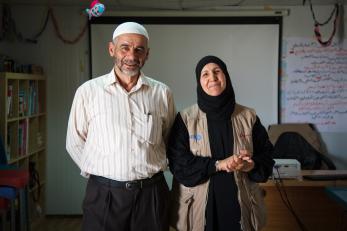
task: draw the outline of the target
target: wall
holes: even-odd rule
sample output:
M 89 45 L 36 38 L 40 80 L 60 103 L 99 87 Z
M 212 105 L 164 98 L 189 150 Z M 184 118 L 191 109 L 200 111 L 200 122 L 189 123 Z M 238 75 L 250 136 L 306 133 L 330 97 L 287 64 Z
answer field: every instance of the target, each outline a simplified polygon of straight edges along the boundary
M 81 202 L 83 198 L 85 187 L 85 180 L 79 175 L 79 171 L 70 158 L 65 150 L 65 138 L 68 115 L 75 90 L 78 86 L 89 78 L 88 67 L 88 47 L 86 34 L 77 45 L 66 45 L 59 40 L 55 34 L 51 19 L 46 30 L 40 38 L 38 44 L 26 44 L 15 42 L 0 42 L 0 54 L 7 54 L 22 63 L 35 63 L 43 66 L 47 77 L 47 89 L 48 128 L 47 189 L 47 214 L 77 214 L 81 212 Z M 285 17 L 283 21 L 283 37 L 313 37 L 313 20 L 308 6 L 299 7 L 287 7 L 290 11 L 290 15 Z M 29 37 L 36 33 L 40 29 L 44 19 L 46 11 L 46 7 L 15 6 L 11 12 L 15 19 L 18 31 Z M 54 9 L 55 14 L 63 35 L 69 38 L 73 38 L 79 33 L 85 22 L 85 17 L 81 16 L 82 8 L 74 7 L 59 7 Z M 323 140 L 327 150 L 339 169 L 347 169 L 347 130 L 346 133 L 325 133 L 321 134 Z M 330 5 L 325 7 L 315 7 L 316 17 L 321 21 L 325 21 L 328 17 L 332 8 Z M 329 28 L 321 28 L 322 35 L 331 33 Z
M 314 24 L 311 13 L 308 6 L 306 7 L 292 7 L 290 11 L 290 16 L 284 18 L 283 25 L 283 38 L 294 37 L 303 37 L 315 39 L 314 37 L 313 28 Z M 327 133 L 320 133 L 321 137 L 326 150 L 330 157 L 334 162 L 338 169 L 347 169 L 347 141 L 346 143 L 347 135 L 347 130 L 343 133 L 335 133 L 331 132 Z M 319 22 L 323 22 L 327 20 L 334 6 L 319 6 L 321 7 L 314 6 L 314 10 L 316 18 Z M 325 41 L 329 38 L 332 30 L 332 23 L 330 23 L 325 26 L 319 28 L 323 37 L 322 40 Z M 345 33 L 344 38 L 347 39 L 347 26 L 346 13 L 344 16 L 344 29 Z M 344 8 L 345 12 L 347 8 L 345 4 Z
M 27 44 L 15 42 L 0 42 L 0 53 L 8 55 L 14 58 L 18 62 L 26 64 L 33 63 L 43 66 L 47 80 L 47 131 L 48 141 L 47 152 L 48 156 L 47 161 L 47 180 L 46 184 L 47 192 L 47 213 L 67 214 L 80 212 L 81 208 L 82 195 L 84 195 L 85 183 L 74 163 L 72 162 L 65 149 L 65 139 L 68 116 L 71 104 L 76 88 L 89 78 L 88 67 L 89 63 L 88 58 L 88 53 L 87 32 L 83 37 L 80 42 L 75 45 L 67 45 L 60 41 L 55 34 L 53 27 L 52 20 L 49 20 L 47 28 L 39 39 L 38 44 Z M 37 33 L 41 27 L 46 16 L 47 8 L 43 7 L 17 7 L 12 10 L 12 14 L 15 19 L 17 26 L 17 30 L 21 32 L 25 37 L 30 37 Z M 60 27 L 61 32 L 65 37 L 70 39 L 75 38 L 87 21 L 81 13 L 82 9 L 76 8 L 54 8 L 54 12 Z

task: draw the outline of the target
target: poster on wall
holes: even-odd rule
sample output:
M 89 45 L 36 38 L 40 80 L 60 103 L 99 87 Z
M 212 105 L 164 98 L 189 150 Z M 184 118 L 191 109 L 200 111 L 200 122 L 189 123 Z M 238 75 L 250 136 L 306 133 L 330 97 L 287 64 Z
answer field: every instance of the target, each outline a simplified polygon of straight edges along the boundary
M 335 42 L 327 47 L 322 47 L 319 43 L 312 39 L 306 38 L 288 38 L 284 41 L 283 48 L 283 54 L 282 61 L 283 65 L 281 85 L 281 119 L 282 123 L 313 123 L 320 132 L 347 132 L 347 39 L 340 43 Z

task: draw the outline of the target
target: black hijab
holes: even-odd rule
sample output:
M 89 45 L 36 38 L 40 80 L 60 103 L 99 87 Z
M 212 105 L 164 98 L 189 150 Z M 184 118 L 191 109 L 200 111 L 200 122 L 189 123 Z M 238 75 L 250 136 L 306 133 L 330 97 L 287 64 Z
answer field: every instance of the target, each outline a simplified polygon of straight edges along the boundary
M 222 60 L 215 56 L 204 56 L 198 63 L 195 70 L 196 74 L 197 86 L 197 101 L 199 107 L 202 111 L 206 113 L 209 118 L 217 120 L 229 120 L 234 110 L 235 104 L 235 96 L 233 88 L 230 79 L 230 77 L 225 64 Z M 214 63 L 218 65 L 222 70 L 225 76 L 226 82 L 226 87 L 224 91 L 220 95 L 216 96 L 211 96 L 205 93 L 201 86 L 200 82 L 200 78 L 201 72 L 204 66 L 209 63 Z

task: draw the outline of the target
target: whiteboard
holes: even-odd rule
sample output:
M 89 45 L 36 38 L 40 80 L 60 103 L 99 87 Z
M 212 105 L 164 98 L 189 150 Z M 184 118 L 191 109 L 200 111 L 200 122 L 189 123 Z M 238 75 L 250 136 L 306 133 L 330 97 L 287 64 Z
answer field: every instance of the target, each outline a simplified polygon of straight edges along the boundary
M 255 109 L 265 127 L 278 122 L 278 65 L 280 54 L 280 23 L 268 23 L 262 24 L 259 20 L 254 23 L 243 23 L 247 20 L 237 23 L 225 23 L 231 20 L 215 24 L 208 20 L 202 20 L 198 23 L 189 24 L 189 20 L 184 23 L 169 23 L 161 24 L 159 19 L 153 23 L 142 23 L 148 31 L 150 39 L 149 44 L 150 49 L 149 58 L 142 70 L 146 75 L 165 83 L 172 89 L 176 106 L 178 111 L 196 102 L 196 87 L 195 68 L 197 63 L 203 56 L 212 55 L 220 57 L 227 65 L 236 96 L 236 102 Z M 104 24 L 99 22 L 90 26 L 91 70 L 92 78 L 108 73 L 113 68 L 113 62 L 108 53 L 108 42 L 111 41 L 113 32 L 120 20 L 114 19 Z
M 311 38 L 299 37 L 288 37 L 285 41 L 284 45 L 283 60 L 283 77 L 281 81 L 282 90 L 281 95 L 281 121 L 288 123 L 313 123 L 319 132 L 334 132 L 343 133 L 347 131 L 347 59 L 347 39 L 340 43 L 334 40 L 330 46 L 324 47 Z

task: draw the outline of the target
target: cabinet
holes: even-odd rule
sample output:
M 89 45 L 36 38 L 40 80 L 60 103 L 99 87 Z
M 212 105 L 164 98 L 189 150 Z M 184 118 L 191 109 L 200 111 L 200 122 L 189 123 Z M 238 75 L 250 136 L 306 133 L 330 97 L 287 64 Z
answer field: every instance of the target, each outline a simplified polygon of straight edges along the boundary
M 45 195 L 44 190 L 46 175 L 46 122 L 47 118 L 46 113 L 46 81 L 45 76 L 30 74 L 5 72 L 0 74 L 0 136 L 5 147 L 8 164 L 21 168 L 34 169 L 37 171 L 31 171 L 31 177 L 29 187 L 29 202 L 31 219 L 34 219 L 36 215 L 40 214 L 43 204 Z

